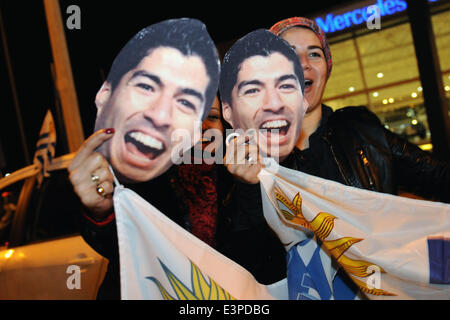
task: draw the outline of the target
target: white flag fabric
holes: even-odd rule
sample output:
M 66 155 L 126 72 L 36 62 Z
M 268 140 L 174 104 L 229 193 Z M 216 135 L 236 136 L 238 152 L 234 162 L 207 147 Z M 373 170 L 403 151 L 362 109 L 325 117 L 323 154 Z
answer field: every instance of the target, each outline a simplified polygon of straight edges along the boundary
M 441 203 L 410 199 L 358 189 L 271 164 L 259 173 L 265 218 L 285 246 L 287 253 L 287 278 L 269 286 L 259 284 L 247 270 L 224 256 L 182 228 L 134 192 L 115 182 L 114 203 L 119 243 L 121 292 L 123 299 L 176 299 L 183 300 L 212 299 L 435 299 L 450 299 L 450 248 L 449 233 L 450 205 Z
M 114 194 L 114 203 L 119 244 L 120 264 L 121 298 L 126 299 L 204 300 L 253 299 L 265 300 L 278 299 L 287 299 L 286 281 L 284 280 L 269 286 L 259 284 L 250 273 L 240 266 L 219 253 L 172 221 L 134 192 L 122 186 L 116 181 L 116 186 Z
M 288 253 L 288 266 L 287 277 L 290 299 L 357 299 L 362 297 L 372 299 L 450 299 L 450 205 L 442 203 L 411 199 L 354 188 L 272 164 L 261 171 L 259 175 L 262 191 L 264 214 L 267 221 L 285 246 Z M 349 279 L 353 280 L 349 284 L 344 281 Z M 272 170 L 266 168 L 277 168 Z

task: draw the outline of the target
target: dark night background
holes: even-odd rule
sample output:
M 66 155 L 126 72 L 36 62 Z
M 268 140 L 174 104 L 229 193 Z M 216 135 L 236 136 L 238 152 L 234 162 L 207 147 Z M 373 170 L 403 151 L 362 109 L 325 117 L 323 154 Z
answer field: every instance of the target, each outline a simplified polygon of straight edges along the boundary
M 66 12 L 68 6 L 75 4 L 81 8 L 81 30 L 65 30 L 84 131 L 86 137 L 92 133 L 95 116 L 94 98 L 104 79 L 115 56 L 127 41 L 141 29 L 153 23 L 170 18 L 188 17 L 197 18 L 205 23 L 211 36 L 220 48 L 225 48 L 247 33 L 258 28 L 268 28 L 277 21 L 292 16 L 306 16 L 332 10 L 335 6 L 345 4 L 352 1 L 306 1 L 274 3 L 270 2 L 228 2 L 222 1 L 205 3 L 200 5 L 189 2 L 163 2 L 130 0 L 124 1 L 70 1 L 62 0 L 60 6 L 64 25 L 70 14 Z M 56 157 L 68 152 L 63 134 L 60 110 L 56 107 L 57 101 L 51 71 L 52 57 L 43 3 L 39 0 L 25 1 L 0 0 L 0 7 L 4 25 L 21 115 L 25 131 L 28 151 L 32 160 L 39 131 L 47 109 L 51 109 L 56 123 L 58 139 Z M 0 58 L 0 93 L 1 101 L 0 140 L 5 160 L 2 160 L 0 149 L 0 169 L 3 174 L 17 170 L 27 165 L 24 155 L 8 72 L 3 43 L 1 43 Z

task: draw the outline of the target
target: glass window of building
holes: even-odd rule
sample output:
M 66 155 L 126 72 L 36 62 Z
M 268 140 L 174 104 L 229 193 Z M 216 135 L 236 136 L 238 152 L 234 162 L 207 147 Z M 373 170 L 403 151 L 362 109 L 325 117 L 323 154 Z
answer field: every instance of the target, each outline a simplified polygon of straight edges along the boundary
M 438 13 L 437 13 L 432 16 L 432 23 L 433 29 L 436 39 L 436 45 L 438 53 L 443 80 L 444 89 L 446 94 L 447 99 L 450 99 L 450 24 L 449 26 L 450 18 L 450 10 Z
M 363 25 L 357 30 L 353 29 L 335 36 L 331 32 L 328 36 L 333 58 L 333 70 L 324 94 L 324 103 L 336 110 L 343 107 L 361 105 L 368 106 L 380 119 L 388 129 L 407 138 L 427 151 L 431 149 L 429 128 L 422 94 L 422 90 L 411 30 L 405 11 L 403 16 L 392 21 L 381 19 L 381 30 L 369 30 Z M 432 21 L 446 95 L 450 99 L 450 10 L 440 12 L 433 12 Z

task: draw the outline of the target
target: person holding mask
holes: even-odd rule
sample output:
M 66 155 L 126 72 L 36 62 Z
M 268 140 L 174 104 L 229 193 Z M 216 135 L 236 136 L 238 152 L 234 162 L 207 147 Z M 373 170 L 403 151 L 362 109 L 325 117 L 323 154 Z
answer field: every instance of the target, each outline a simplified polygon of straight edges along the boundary
M 270 31 L 288 41 L 295 50 L 302 64 L 305 76 L 305 96 L 310 105 L 303 121 L 301 134 L 286 166 L 320 177 L 364 189 L 398 195 L 399 188 L 425 198 L 446 202 L 450 202 L 450 163 L 439 160 L 408 141 L 384 128 L 378 118 L 365 107 L 347 107 L 334 111 L 322 103 L 323 94 L 332 69 L 332 57 L 328 42 L 324 33 L 313 21 L 302 17 L 293 17 L 279 22 L 272 26 Z
M 404 187 L 423 196 L 428 196 L 448 203 L 450 199 L 450 165 L 433 157 L 416 146 L 385 129 L 376 116 L 364 107 L 348 107 L 335 112 L 329 107 L 322 104 L 323 93 L 332 68 L 331 53 L 325 35 L 312 20 L 304 18 L 291 18 L 280 22 L 271 28 L 272 32 L 287 41 L 296 52 L 303 69 L 304 77 L 304 94 L 309 106 L 303 119 L 299 136 L 289 155 L 281 160 L 280 165 L 344 184 L 360 188 L 381 192 L 396 194 L 399 187 Z M 249 196 L 248 205 L 240 213 L 249 220 L 264 219 L 258 175 L 261 167 L 253 166 L 254 170 L 248 170 L 248 164 L 239 164 L 229 166 L 229 170 L 241 184 L 241 188 Z M 343 279 L 351 291 L 358 291 L 355 286 L 344 273 Z M 236 148 L 248 148 L 242 141 L 236 140 Z M 285 266 L 285 262 L 279 259 L 275 262 Z M 248 231 L 256 230 L 256 226 L 249 226 Z M 222 92 L 222 74 L 220 86 Z M 274 275 L 277 269 L 273 268 Z
M 112 195 L 114 191 L 114 179 L 110 167 L 119 181 L 168 215 L 174 221 L 184 227 L 184 217 L 177 215 L 177 204 L 169 199 L 173 192 L 169 185 L 166 174 L 173 163 L 173 154 L 177 154 L 175 150 L 184 150 L 195 145 L 200 137 L 196 132 L 200 131 L 201 123 L 208 115 L 216 94 L 219 80 L 220 66 L 217 50 L 203 23 L 194 19 L 183 18 L 163 21 L 142 29 L 126 44 L 115 59 L 105 82 L 96 95 L 97 115 L 94 134 L 90 136 L 80 148 L 68 168 L 70 181 L 84 208 L 81 234 L 88 244 L 99 253 L 109 259 L 108 271 L 99 293 L 100 298 L 120 299 L 118 243 Z M 177 132 L 189 133 L 188 147 L 172 136 Z
M 223 253 L 252 273 L 258 282 L 265 284 L 271 284 L 286 278 L 286 255 L 283 245 L 264 219 L 262 207 L 261 193 L 257 175 L 263 165 L 263 157 L 273 157 L 283 161 L 288 158 L 300 134 L 302 118 L 308 105 L 304 98 L 304 77 L 301 66 L 295 52 L 286 41 L 274 35 L 267 30 L 259 29 L 244 36 L 232 46 L 223 59 L 219 89 L 222 102 L 223 117 L 233 128 L 236 132 L 246 132 L 230 142 L 225 154 L 224 163 L 227 169 L 235 178 L 228 205 L 221 215 L 223 223 L 220 232 L 224 232 L 227 236 L 220 247 Z

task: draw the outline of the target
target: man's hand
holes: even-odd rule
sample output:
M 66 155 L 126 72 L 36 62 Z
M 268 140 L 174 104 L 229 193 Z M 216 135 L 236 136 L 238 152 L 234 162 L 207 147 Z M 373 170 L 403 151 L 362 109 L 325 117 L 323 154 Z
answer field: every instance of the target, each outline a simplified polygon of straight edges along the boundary
M 95 219 L 100 220 L 106 217 L 110 213 L 113 208 L 112 194 L 114 190 L 114 178 L 109 168 L 109 164 L 103 155 L 95 151 L 100 145 L 113 136 L 114 129 L 103 129 L 96 132 L 87 139 L 79 149 L 68 168 L 69 174 L 69 178 L 74 188 L 75 192 L 79 197 L 84 206 L 87 208 Z
M 228 145 L 224 159 L 224 164 L 232 175 L 244 183 L 253 184 L 259 183 L 258 175 L 263 165 L 263 163 L 258 151 L 258 147 L 256 141 L 256 134 L 250 134 L 250 132 L 245 135 L 241 135 L 231 140 L 229 145 Z

